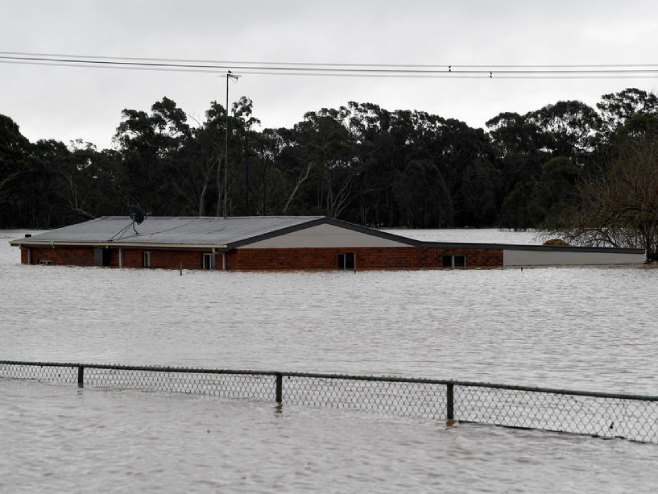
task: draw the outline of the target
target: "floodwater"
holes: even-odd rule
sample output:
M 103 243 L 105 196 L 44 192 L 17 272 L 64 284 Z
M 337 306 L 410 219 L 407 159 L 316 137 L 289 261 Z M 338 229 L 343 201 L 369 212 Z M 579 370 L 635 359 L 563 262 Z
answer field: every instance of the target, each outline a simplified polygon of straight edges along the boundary
M 2 440 L 0 459 L 0 491 L 16 493 L 49 492 L 261 492 L 277 494 L 289 492 L 508 492 L 571 493 L 594 492 L 655 492 L 658 447 L 617 440 L 610 441 L 534 431 L 513 431 L 493 427 L 466 425 L 448 428 L 442 424 L 328 410 L 287 407 L 279 415 L 271 405 L 180 395 L 126 391 L 90 390 L 17 381 L 1 382 L 0 429 Z
M 329 273 L 241 273 L 154 271 L 19 265 L 19 252 L 6 242 L 25 233 L 0 231 L 0 359 L 186 366 L 244 369 L 398 375 L 658 395 L 658 307 L 655 300 L 657 270 L 647 267 L 500 269 L 495 270 Z M 93 390 L 11 381 L 0 382 L 0 436 L 4 445 L 0 457 L 0 489 L 16 492 L 55 491 L 260 491 L 397 492 L 401 490 L 471 492 L 651 492 L 658 479 L 658 447 L 555 434 L 461 425 L 447 429 L 441 424 L 332 410 L 285 408 L 279 415 L 270 404 L 243 403 L 166 394 Z M 403 231 L 398 233 L 428 240 L 513 243 L 537 243 L 534 234 L 475 230 L 457 231 Z

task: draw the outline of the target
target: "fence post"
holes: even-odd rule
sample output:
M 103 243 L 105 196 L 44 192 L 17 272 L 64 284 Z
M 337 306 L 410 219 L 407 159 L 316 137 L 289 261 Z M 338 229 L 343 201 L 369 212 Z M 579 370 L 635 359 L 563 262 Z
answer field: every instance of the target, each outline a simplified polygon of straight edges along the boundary
M 83 388 L 84 386 L 84 366 L 78 366 L 78 370 L 77 383 L 79 388 Z
M 282 404 L 283 386 L 283 375 L 278 372 L 275 374 L 276 378 L 276 393 L 275 400 L 279 405 Z
M 446 386 L 446 418 L 449 424 L 454 420 L 454 383 L 447 383 Z

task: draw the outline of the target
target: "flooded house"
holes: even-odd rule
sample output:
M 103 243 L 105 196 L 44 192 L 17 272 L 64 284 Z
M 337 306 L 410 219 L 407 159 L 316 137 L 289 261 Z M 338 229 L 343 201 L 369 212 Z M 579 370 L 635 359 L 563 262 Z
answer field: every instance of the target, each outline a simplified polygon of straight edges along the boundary
M 149 217 L 142 221 L 126 216 L 108 216 L 11 241 L 11 245 L 20 247 L 22 264 L 89 266 L 129 268 L 193 269 L 241 271 L 317 270 L 453 269 L 496 268 L 511 266 L 635 264 L 644 262 L 644 250 L 635 249 L 597 248 L 559 246 L 440 242 L 422 241 L 322 216 L 190 217 Z

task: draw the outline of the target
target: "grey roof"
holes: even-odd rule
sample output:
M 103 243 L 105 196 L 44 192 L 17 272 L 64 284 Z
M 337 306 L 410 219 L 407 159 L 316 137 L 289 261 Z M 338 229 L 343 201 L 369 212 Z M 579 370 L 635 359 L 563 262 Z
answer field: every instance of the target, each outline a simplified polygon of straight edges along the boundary
M 226 218 L 210 217 L 147 217 L 143 223 L 135 226 L 137 233 L 133 230 L 131 218 L 124 216 L 107 216 L 93 220 L 42 233 L 31 237 L 12 241 L 11 245 L 52 243 L 105 245 L 109 244 L 126 245 L 144 244 L 151 245 L 206 246 L 225 247 L 237 242 L 243 242 L 251 238 L 283 233 L 289 229 L 294 229 L 318 222 L 326 218 L 319 216 L 285 216 L 230 217 Z
M 505 244 L 439 242 L 425 242 L 322 216 L 286 216 L 222 217 L 147 217 L 143 224 L 133 226 L 130 218 L 126 216 L 107 216 L 35 235 L 31 237 L 14 240 L 9 243 L 14 246 L 25 245 L 53 244 L 106 246 L 111 245 L 136 246 L 177 246 L 181 248 L 205 247 L 226 250 L 321 224 L 330 224 L 362 233 L 392 240 L 412 246 L 450 248 L 486 248 L 510 250 L 606 252 L 642 254 L 644 249 L 626 249 L 599 247 L 571 247 Z

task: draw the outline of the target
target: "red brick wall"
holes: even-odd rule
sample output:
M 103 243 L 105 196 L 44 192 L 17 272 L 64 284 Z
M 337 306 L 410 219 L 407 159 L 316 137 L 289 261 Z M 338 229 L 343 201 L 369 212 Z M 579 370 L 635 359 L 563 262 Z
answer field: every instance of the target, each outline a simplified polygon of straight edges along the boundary
M 151 252 L 151 268 L 156 269 L 179 269 L 182 265 L 182 269 L 190 270 L 203 268 L 203 253 L 199 251 L 177 251 L 150 249 L 123 249 L 124 268 L 143 268 L 143 253 L 146 251 Z M 221 267 L 221 253 L 216 255 L 216 263 Z M 118 253 L 117 256 L 116 266 L 118 266 Z
M 503 267 L 503 253 L 501 249 L 445 249 L 429 247 L 403 247 L 401 248 L 350 248 L 346 249 L 330 248 L 270 249 L 238 249 L 227 253 L 227 270 L 337 270 L 337 257 L 339 253 L 354 252 L 356 256 L 356 270 L 394 269 L 441 269 L 443 265 L 443 256 L 466 256 L 466 268 Z M 148 250 L 151 254 L 151 267 L 166 269 L 203 269 L 203 251 L 184 251 L 149 249 L 123 249 L 124 268 L 143 268 L 143 251 Z M 54 265 L 94 266 L 94 247 L 56 247 L 54 248 L 31 248 L 32 264 L 38 264 L 42 260 L 48 260 Z M 110 255 L 110 267 L 119 267 L 119 249 L 113 248 Z M 222 270 L 222 253 L 217 253 L 216 258 L 216 269 Z M 27 252 L 24 247 L 21 254 L 21 261 L 27 264 Z
M 31 252 L 31 264 L 40 264 L 41 261 L 50 261 L 51 264 L 56 265 L 94 266 L 94 252 L 93 248 L 77 247 L 57 247 L 49 248 L 30 248 Z M 27 263 L 27 253 L 25 247 L 21 256 L 22 262 Z
M 182 269 L 203 269 L 203 253 L 199 251 L 175 251 L 151 249 L 123 249 L 123 265 L 127 268 L 143 268 L 143 251 L 151 252 L 151 268 L 178 269 L 182 264 Z M 48 261 L 53 265 L 95 266 L 94 247 L 66 247 L 44 248 L 31 248 L 31 264 L 39 264 L 41 260 Z M 110 253 L 110 267 L 119 267 L 119 248 L 111 248 Z M 28 261 L 27 248 L 21 248 L 21 262 L 26 265 Z M 216 263 L 221 270 L 221 252 L 216 259 Z
M 339 253 L 354 252 L 356 256 L 356 270 L 381 269 L 434 269 L 443 267 L 443 256 L 466 256 L 466 268 L 485 267 L 503 267 L 503 253 L 501 249 L 444 249 L 428 247 L 405 247 L 403 248 L 352 248 L 348 249 L 326 248 L 278 249 L 238 249 L 227 253 L 227 267 L 231 270 L 278 270 L 327 269 L 332 270 L 337 268 L 337 257 Z

